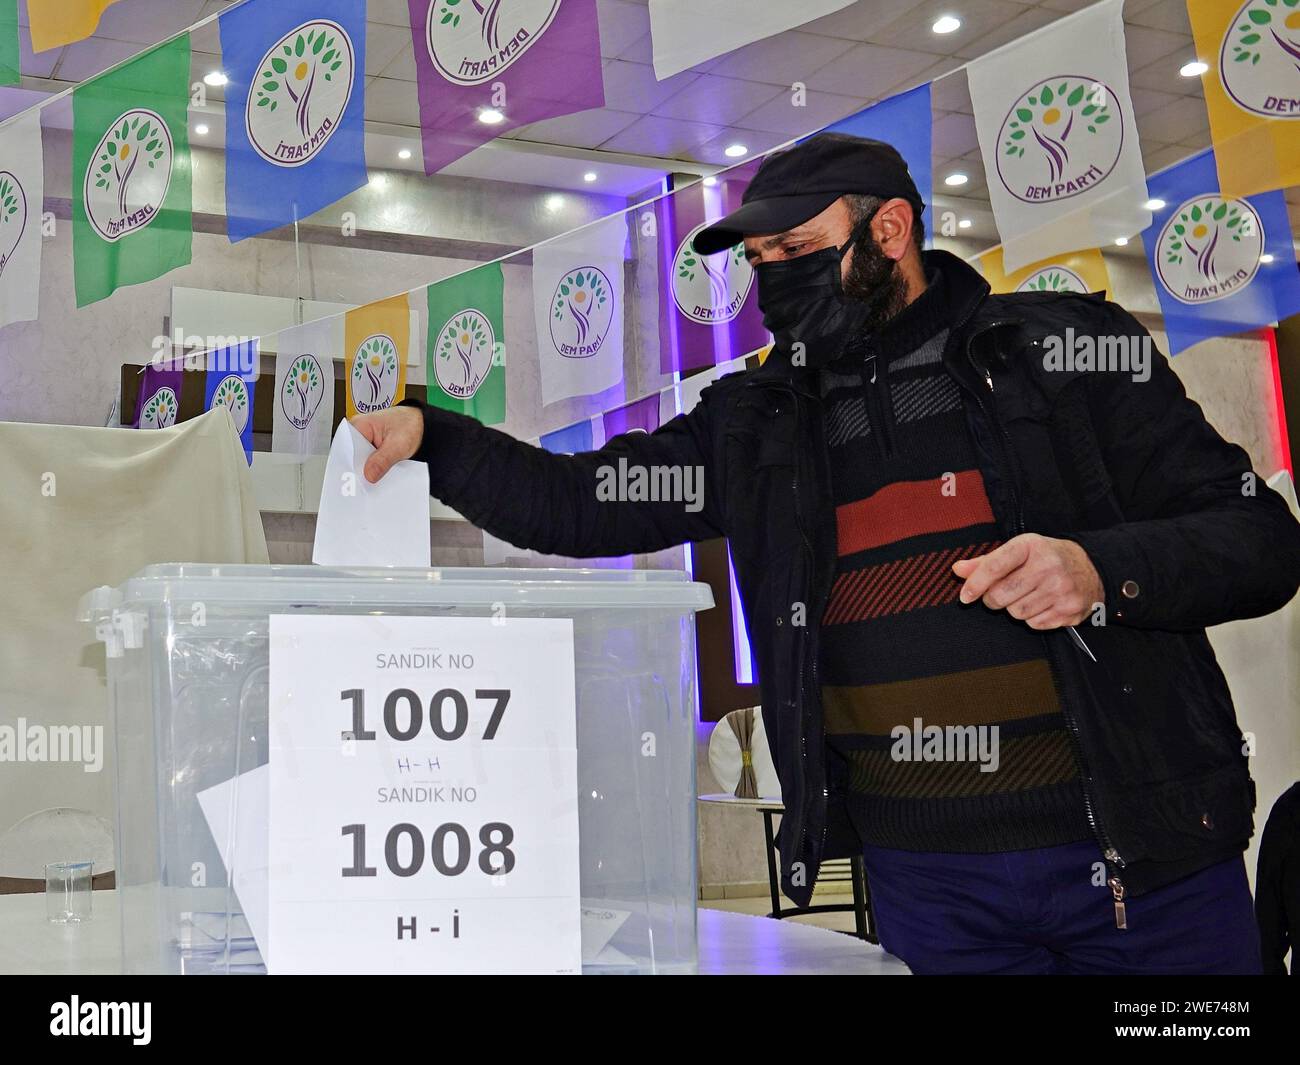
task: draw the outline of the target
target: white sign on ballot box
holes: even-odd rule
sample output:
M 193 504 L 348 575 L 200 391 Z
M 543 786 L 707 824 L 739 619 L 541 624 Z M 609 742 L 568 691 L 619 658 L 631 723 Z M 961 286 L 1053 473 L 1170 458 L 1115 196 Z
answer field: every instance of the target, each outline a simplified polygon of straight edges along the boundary
M 272 615 L 270 625 L 269 971 L 276 973 L 578 973 L 581 969 L 575 679 L 572 622 L 567 619 Z

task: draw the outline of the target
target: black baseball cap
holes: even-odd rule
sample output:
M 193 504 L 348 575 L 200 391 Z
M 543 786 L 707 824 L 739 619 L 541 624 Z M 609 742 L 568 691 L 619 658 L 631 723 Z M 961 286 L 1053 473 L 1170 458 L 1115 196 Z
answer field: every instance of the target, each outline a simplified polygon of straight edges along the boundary
M 699 254 L 712 254 L 735 245 L 746 235 L 777 233 L 797 226 L 820 213 L 841 196 L 848 194 L 872 195 L 883 199 L 902 198 L 910 201 L 919 216 L 924 205 L 901 154 L 889 143 L 840 133 L 822 133 L 766 157 L 743 194 L 741 207 L 695 235 L 692 248 Z

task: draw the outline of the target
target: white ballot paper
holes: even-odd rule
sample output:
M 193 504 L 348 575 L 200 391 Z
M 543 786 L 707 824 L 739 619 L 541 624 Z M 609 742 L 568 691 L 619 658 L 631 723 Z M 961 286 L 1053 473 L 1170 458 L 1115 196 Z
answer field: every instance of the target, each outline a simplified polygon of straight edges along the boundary
M 268 966 L 267 912 L 269 767 L 263 765 L 198 793 L 197 798 L 252 934 Z
M 377 485 L 369 483 L 364 476 L 364 465 L 375 449 L 346 419 L 339 425 L 329 453 L 322 490 L 313 553 L 314 564 L 332 566 L 388 566 L 430 568 L 431 562 L 428 466 L 411 460 L 396 463 Z

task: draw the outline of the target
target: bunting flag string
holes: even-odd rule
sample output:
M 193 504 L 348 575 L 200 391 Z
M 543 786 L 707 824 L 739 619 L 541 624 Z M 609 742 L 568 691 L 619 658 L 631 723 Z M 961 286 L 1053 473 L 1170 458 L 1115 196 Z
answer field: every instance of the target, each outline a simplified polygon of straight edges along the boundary
M 1129 93 L 1121 0 L 1104 0 L 966 65 L 976 128 L 1002 245 L 976 258 L 994 291 L 1107 291 L 1111 283 L 1099 248 L 1140 231 L 1174 351 L 1204 338 L 1256 327 L 1289 315 L 1297 305 L 1293 242 L 1280 188 L 1300 181 L 1300 0 L 1186 1 L 1193 34 L 1210 68 L 1202 79 L 1215 147 L 1151 178 L 1149 196 Z M 705 370 L 679 383 L 672 393 L 687 409 L 716 372 L 769 343 L 742 245 L 702 257 L 690 245 L 697 230 L 735 207 L 761 159 L 754 159 L 645 205 L 630 251 L 627 211 L 531 247 L 532 325 L 537 342 L 538 408 L 573 398 L 620 406 L 591 422 L 592 441 L 661 422 L 665 411 L 645 398 L 626 401 L 636 361 L 625 337 L 651 335 L 658 314 L 659 373 Z M 219 19 L 227 77 L 226 210 L 230 240 L 243 240 L 317 212 L 365 184 L 364 115 L 367 4 L 362 0 L 248 0 L 196 24 Z M 191 261 L 194 223 L 189 127 L 191 36 L 186 31 L 73 88 L 73 266 L 77 307 L 86 307 L 128 285 L 151 281 Z M 427 166 L 431 172 L 513 126 L 604 104 L 596 0 L 531 0 L 517 4 L 409 0 Z M 333 357 L 343 359 L 348 414 L 384 409 L 404 397 L 411 321 L 407 292 L 331 319 L 335 339 L 283 332 L 274 391 L 278 447 L 307 455 L 317 450 L 315 412 L 327 423 Z M 505 258 L 418 290 L 428 314 L 425 339 L 429 401 L 500 426 L 507 422 L 506 285 Z M 40 106 L 5 122 L 0 137 L 0 326 L 38 318 L 44 196 Z M 931 87 L 926 83 L 833 124 L 827 129 L 888 140 L 902 152 L 927 203 L 932 200 Z M 736 40 L 686 41 L 705 16 L 676 0 L 654 0 L 656 57 L 669 66 L 696 45 L 729 51 L 774 32 L 767 0 L 745 5 L 750 21 Z M 34 41 L 71 41 L 90 35 L 113 0 L 30 1 Z M 0 0 L 0 80 L 16 76 L 16 0 Z M 529 358 L 526 296 L 510 321 Z M 772 15 L 793 25 L 817 15 L 803 8 Z

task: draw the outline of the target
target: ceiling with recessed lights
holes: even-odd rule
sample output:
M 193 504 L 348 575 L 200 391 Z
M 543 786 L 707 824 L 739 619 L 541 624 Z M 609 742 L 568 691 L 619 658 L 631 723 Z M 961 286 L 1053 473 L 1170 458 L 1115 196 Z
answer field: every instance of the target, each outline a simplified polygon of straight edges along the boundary
M 661 82 L 653 74 L 647 0 L 598 0 L 606 107 L 518 128 L 449 167 L 447 173 L 500 179 L 502 152 L 509 152 L 510 180 L 558 188 L 591 188 L 631 196 L 664 170 L 708 172 L 821 127 L 896 92 L 933 80 L 935 201 L 970 222 L 960 235 L 996 242 L 963 64 L 1090 4 L 1090 0 L 861 0 L 834 14 L 714 59 Z M 1211 143 L 1199 78 L 1179 73 L 1195 57 L 1184 0 L 1127 0 L 1124 9 L 1132 94 L 1148 173 L 1174 163 Z M 25 38 L 22 89 L 0 89 L 0 116 L 86 79 L 148 46 L 232 5 L 226 0 L 124 0 L 108 9 L 94 38 L 34 57 Z M 418 106 L 407 0 L 369 0 L 366 113 L 371 166 L 419 170 Z M 215 21 L 194 33 L 195 78 L 221 67 Z M 209 126 L 208 143 L 220 144 L 220 87 L 213 87 L 208 114 L 196 113 L 193 120 Z M 1300 189 L 1288 192 L 1293 228 L 1300 229 Z M 791 85 L 806 85 L 806 107 L 791 106 Z M 953 173 L 967 176 L 963 184 L 944 184 Z

